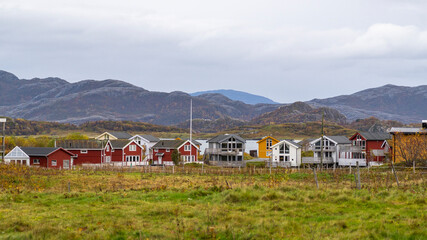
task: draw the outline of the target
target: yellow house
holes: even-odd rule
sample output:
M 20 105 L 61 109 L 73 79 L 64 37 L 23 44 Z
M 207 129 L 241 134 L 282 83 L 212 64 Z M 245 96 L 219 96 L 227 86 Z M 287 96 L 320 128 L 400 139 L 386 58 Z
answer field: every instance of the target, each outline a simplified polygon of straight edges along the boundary
M 267 136 L 257 142 L 258 144 L 258 157 L 261 158 L 269 158 L 268 154 L 266 153 L 271 153 L 271 147 L 279 142 L 280 141 L 270 136 Z
M 402 162 L 412 163 L 414 161 L 416 162 L 422 160 L 427 159 L 427 130 L 426 126 L 423 120 L 423 128 L 391 128 L 389 132 L 392 134 L 392 140 L 390 144 L 392 148 L 391 154 L 393 162 L 397 163 Z

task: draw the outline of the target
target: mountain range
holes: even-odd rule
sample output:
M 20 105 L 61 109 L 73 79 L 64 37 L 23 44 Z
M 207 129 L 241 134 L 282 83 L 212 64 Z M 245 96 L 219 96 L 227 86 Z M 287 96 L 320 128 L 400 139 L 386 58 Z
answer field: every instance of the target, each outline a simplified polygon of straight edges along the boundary
M 235 101 L 239 101 L 243 102 L 247 104 L 279 104 L 268 98 L 261 96 L 244 92 L 240 91 L 225 89 L 219 89 L 221 90 L 216 90 L 202 91 L 189 94 L 192 96 L 200 96 L 200 95 L 212 93 L 219 94 L 223 95 L 230 99 Z
M 314 99 L 309 102 L 292 104 L 258 103 L 264 101 L 271 102 L 259 96 L 224 90 L 189 94 L 177 91 L 169 93 L 149 91 L 140 87 L 118 80 L 85 80 L 73 83 L 59 78 L 46 78 L 20 79 L 13 74 L 5 71 L 0 71 L 0 115 L 16 118 L 23 118 L 31 120 L 64 122 L 80 124 L 88 121 L 107 120 L 127 120 L 166 125 L 188 125 L 190 99 L 193 99 L 193 118 L 202 120 L 200 124 L 206 124 L 213 128 L 217 125 L 221 126 L 229 122 L 234 126 L 240 125 L 244 122 L 256 124 L 315 121 L 321 119 L 321 111 L 324 111 L 326 120 L 339 123 L 353 121 L 370 117 L 374 117 L 385 120 L 396 120 L 406 123 L 418 123 L 423 119 L 427 119 L 427 109 L 424 105 L 427 101 L 427 85 L 415 87 L 406 87 L 390 85 L 365 90 L 349 95 L 345 95 L 324 99 Z M 223 94 L 231 94 L 232 99 Z M 220 119 L 232 119 L 227 122 Z

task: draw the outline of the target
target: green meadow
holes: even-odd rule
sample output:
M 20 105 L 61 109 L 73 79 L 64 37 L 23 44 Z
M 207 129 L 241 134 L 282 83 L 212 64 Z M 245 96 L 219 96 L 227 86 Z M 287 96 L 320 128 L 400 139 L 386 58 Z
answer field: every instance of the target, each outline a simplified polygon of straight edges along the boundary
M 400 188 L 390 181 L 387 186 L 376 184 L 372 180 L 370 187 L 365 180 L 360 190 L 353 187 L 351 175 L 343 173 L 338 177 L 330 173 L 319 173 L 319 190 L 313 182 L 313 177 L 310 173 L 290 172 L 252 175 L 246 174 L 222 175 L 188 173 L 147 173 L 135 171 L 91 170 L 58 171 L 5 166 L 0 164 L 1 175 L 0 180 L 0 239 L 7 239 L 427 239 L 427 212 L 425 196 L 426 190 L 423 175 L 419 174 L 419 178 L 402 178 Z

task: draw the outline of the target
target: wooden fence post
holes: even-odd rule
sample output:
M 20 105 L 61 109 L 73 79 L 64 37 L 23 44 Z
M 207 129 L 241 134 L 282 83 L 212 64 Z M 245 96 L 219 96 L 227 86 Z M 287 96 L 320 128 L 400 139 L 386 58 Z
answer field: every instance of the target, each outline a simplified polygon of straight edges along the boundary
M 317 188 L 318 190 L 319 188 L 319 186 L 317 176 L 315 167 L 314 166 L 313 171 L 315 180 Z
M 360 191 L 361 187 L 360 174 L 359 163 L 360 162 L 356 161 L 357 173 L 357 181 L 358 179 L 357 183 L 357 187 Z
M 70 182 L 68 182 L 68 190 L 69 194 L 71 190 L 70 187 Z
M 397 184 L 398 188 L 399 187 L 399 183 L 398 179 L 394 166 L 393 161 L 391 161 L 392 171 L 394 174 Z

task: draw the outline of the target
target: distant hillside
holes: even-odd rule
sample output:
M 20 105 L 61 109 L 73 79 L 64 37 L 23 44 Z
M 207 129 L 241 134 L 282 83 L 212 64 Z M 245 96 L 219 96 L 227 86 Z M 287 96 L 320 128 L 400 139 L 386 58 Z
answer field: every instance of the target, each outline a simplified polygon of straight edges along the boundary
M 222 89 L 220 90 L 216 90 L 202 91 L 189 94 L 192 96 L 197 96 L 205 94 L 210 94 L 212 93 L 217 94 L 221 94 L 232 100 L 236 101 L 240 101 L 247 104 L 253 104 L 251 105 L 260 104 L 279 104 L 268 98 L 261 96 L 252 94 L 245 92 L 233 90 L 228 90 Z
M 370 117 L 370 118 L 363 119 L 359 119 L 345 126 L 349 127 L 347 128 L 355 129 L 359 131 L 374 132 L 387 132 L 387 128 L 388 129 L 392 127 L 404 127 L 408 126 L 400 122 L 391 120 L 380 120 L 374 117 Z
M 225 131 L 225 130 L 243 126 L 248 123 L 248 122 L 240 120 L 228 118 L 222 118 L 220 119 L 215 120 L 203 119 L 194 119 L 192 124 L 193 126 L 193 132 L 211 133 L 215 133 L 219 131 Z M 177 125 L 177 127 L 183 128 L 184 129 L 188 129 L 189 127 L 189 120 L 184 122 Z
M 147 123 L 127 121 L 100 121 L 88 122 L 80 125 L 76 125 L 67 123 L 47 122 L 43 121 L 33 121 L 22 119 L 17 119 L 7 118 L 6 127 L 6 135 L 12 136 L 33 135 L 57 135 L 64 132 L 81 132 L 85 133 L 89 132 L 94 133 L 101 133 L 107 131 L 122 131 L 138 133 L 154 133 L 158 132 L 181 133 L 186 133 L 187 130 L 175 127 L 155 125 Z
M 342 124 L 346 123 L 346 117 L 336 110 L 334 109 L 322 107 L 323 108 L 314 108 L 307 104 L 303 102 L 298 102 L 281 107 L 272 112 L 266 113 L 259 116 L 255 118 L 250 122 L 253 124 L 259 124 L 263 125 L 268 124 L 296 123 L 303 122 L 322 121 L 322 112 L 324 112 L 325 121 L 334 122 Z
M 79 124 L 89 121 L 108 120 L 130 120 L 165 125 L 177 124 L 188 120 L 190 108 L 190 99 L 193 99 L 193 108 L 194 118 L 209 119 L 213 120 L 227 117 L 245 120 L 249 120 L 263 113 L 275 110 L 279 105 L 262 104 L 253 105 L 231 100 L 221 95 L 215 98 L 203 96 L 193 97 L 183 92 L 173 92 L 169 93 L 159 92 L 152 92 L 125 82 L 116 80 L 106 80 L 102 81 L 88 80 L 72 83 L 56 78 L 21 80 L 11 73 L 0 71 L 0 115 L 31 120 L 65 122 Z
M 380 119 L 400 121 L 406 123 L 416 123 L 421 122 L 422 119 L 427 119 L 427 109 L 426 105 L 427 99 L 427 85 L 424 85 L 416 87 L 410 87 L 390 85 L 386 85 L 381 87 L 368 89 L 349 95 L 345 95 L 324 99 L 313 99 L 307 103 L 319 106 L 326 106 L 336 109 L 346 116 L 348 120 L 364 119 L 372 116 Z

